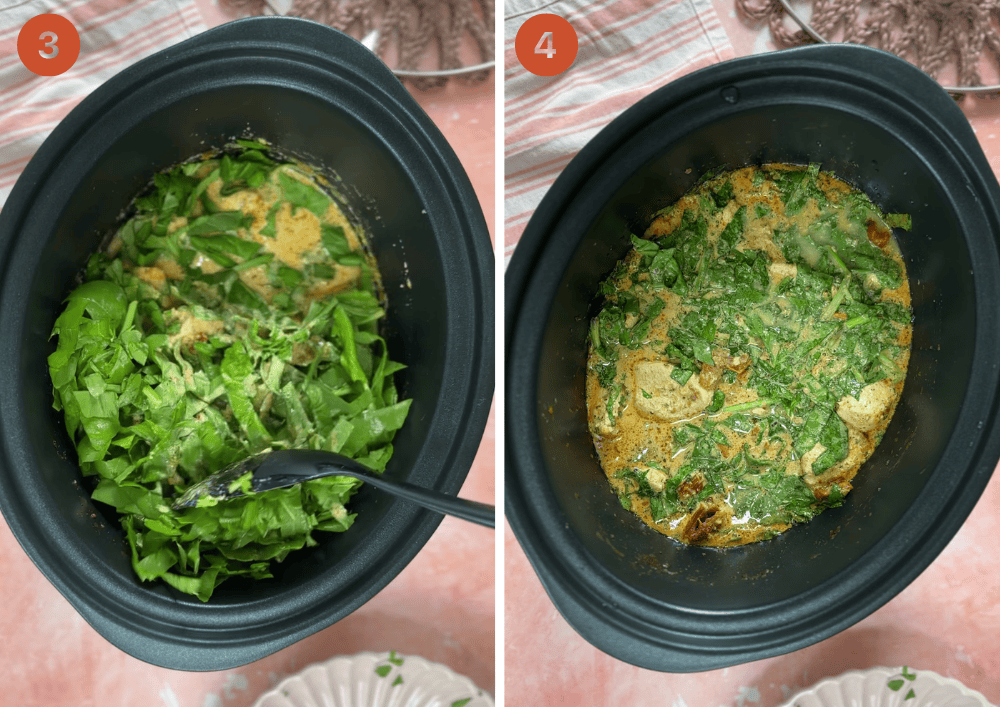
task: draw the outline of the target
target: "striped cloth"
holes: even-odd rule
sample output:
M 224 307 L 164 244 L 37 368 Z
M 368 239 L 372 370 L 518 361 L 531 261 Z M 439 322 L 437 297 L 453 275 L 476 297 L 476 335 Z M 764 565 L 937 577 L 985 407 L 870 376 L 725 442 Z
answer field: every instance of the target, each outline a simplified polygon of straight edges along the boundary
M 206 29 L 195 0 L 0 0 L 0 208 L 6 200 L 17 178 L 45 138 L 64 116 L 95 88 L 130 64 Z M 30 18 L 43 13 L 58 14 L 70 20 L 80 34 L 80 55 L 73 67 L 61 75 L 53 77 L 40 77 L 32 73 L 19 61 L 16 46 L 19 30 Z
M 709 0 L 506 0 L 504 26 L 505 50 L 505 225 L 505 261 L 509 259 L 530 217 L 550 185 L 575 154 L 612 119 L 653 90 L 688 72 L 735 56 L 731 44 Z M 557 77 L 541 77 L 530 74 L 518 62 L 513 45 L 517 31 L 529 17 L 542 13 L 558 14 L 568 20 L 577 32 L 580 48 L 572 68 Z

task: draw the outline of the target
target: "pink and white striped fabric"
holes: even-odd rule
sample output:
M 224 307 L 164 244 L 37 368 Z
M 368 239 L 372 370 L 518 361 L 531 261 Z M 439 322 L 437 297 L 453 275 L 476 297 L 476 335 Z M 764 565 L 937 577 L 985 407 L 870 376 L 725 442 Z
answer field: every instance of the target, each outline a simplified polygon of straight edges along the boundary
M 505 261 L 509 259 L 534 209 L 556 177 L 583 145 L 620 113 L 658 87 L 688 72 L 735 56 L 731 45 L 710 0 L 505 0 L 504 28 L 505 68 L 504 84 L 505 128 Z M 542 13 L 558 14 L 568 20 L 577 32 L 580 49 L 571 68 L 557 77 L 541 77 L 530 74 L 518 63 L 514 47 L 516 32 L 529 17 Z
M 95 88 L 130 64 L 206 29 L 202 16 L 194 0 L 0 0 L 0 208 L 5 201 L 19 175 L 45 138 L 64 116 Z M 73 67 L 60 76 L 40 77 L 27 70 L 19 59 L 16 46 L 19 30 L 30 18 L 43 13 L 58 14 L 70 20 L 81 35 L 80 55 Z

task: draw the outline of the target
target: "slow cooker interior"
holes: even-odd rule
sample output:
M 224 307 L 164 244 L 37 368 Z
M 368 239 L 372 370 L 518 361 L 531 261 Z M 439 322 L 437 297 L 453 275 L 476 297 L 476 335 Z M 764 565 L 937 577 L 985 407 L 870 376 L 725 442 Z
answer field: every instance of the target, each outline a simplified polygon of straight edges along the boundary
M 598 565 L 623 584 L 655 601 L 692 610 L 737 611 L 794 597 L 844 571 L 893 528 L 923 488 L 943 452 L 969 386 L 975 325 L 969 251 L 962 235 L 960 210 L 951 202 L 938 174 L 893 132 L 852 113 L 815 104 L 749 107 L 706 123 L 666 146 L 632 175 L 625 175 L 595 218 L 565 214 L 563 228 L 583 233 L 579 246 L 561 280 L 545 326 L 538 368 L 538 420 L 540 444 L 551 488 L 573 534 Z M 912 288 L 914 323 L 912 359 L 903 395 L 884 440 L 860 472 L 845 504 L 768 542 L 724 550 L 684 547 L 648 528 L 617 502 L 599 465 L 587 425 L 584 387 L 588 322 L 594 311 L 596 287 L 629 248 L 629 232 L 642 234 L 655 211 L 676 201 L 707 171 L 769 162 L 820 163 L 822 168 L 865 190 L 885 211 L 912 213 L 913 232 L 897 232 Z M 656 135 L 655 123 L 644 134 Z
M 196 93 L 162 108 L 134 126 L 114 144 L 100 147 L 87 174 L 75 185 L 49 239 L 38 249 L 37 266 L 27 298 L 29 307 L 22 359 L 24 404 L 30 418 L 42 422 L 28 427 L 33 455 L 51 493 L 52 518 L 64 518 L 76 540 L 127 584 L 136 583 L 114 510 L 89 500 L 89 487 L 76 468 L 75 451 L 67 437 L 61 415 L 53 409 L 46 357 L 56 342 L 48 340 L 51 327 L 88 256 L 120 218 L 123 209 L 156 172 L 240 136 L 263 137 L 283 151 L 325 171 L 342 192 L 351 211 L 367 233 L 381 271 L 389 305 L 384 330 L 392 357 L 408 365 L 395 379 L 402 395 L 414 399 L 407 423 L 396 437 L 394 456 L 386 473 L 403 477 L 411 473 L 430 433 L 444 378 L 446 330 L 443 251 L 426 212 L 434 206 L 421 201 L 402 162 L 386 143 L 346 111 L 340 112 L 306 92 L 265 85 L 243 85 Z M 317 533 L 320 546 L 296 553 L 275 568 L 276 579 L 253 584 L 253 599 L 262 601 L 290 585 L 300 586 L 350 558 L 365 558 L 364 544 L 384 540 L 386 527 L 377 528 L 393 504 L 392 498 L 364 486 L 355 498 L 351 510 L 359 511 L 355 526 L 346 534 Z M 247 584 L 233 579 L 221 585 L 211 603 L 247 602 Z M 200 603 L 159 583 L 145 587 L 172 600 Z M 414 482 L 433 485 L 435 478 L 411 478 Z M 346 576 L 364 571 L 354 567 Z

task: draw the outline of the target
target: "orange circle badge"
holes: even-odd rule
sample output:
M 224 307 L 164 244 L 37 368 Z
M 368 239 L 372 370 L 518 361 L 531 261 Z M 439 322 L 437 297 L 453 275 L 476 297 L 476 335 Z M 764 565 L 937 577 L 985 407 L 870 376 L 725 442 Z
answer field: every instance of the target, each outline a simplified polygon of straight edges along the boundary
M 554 14 L 539 14 L 528 19 L 517 32 L 515 39 L 515 54 L 524 68 L 533 74 L 541 76 L 555 76 L 567 70 L 575 60 L 578 50 L 578 40 L 576 32 L 570 23 L 562 17 Z
M 24 66 L 37 75 L 46 76 L 54 76 L 64 73 L 76 62 L 80 51 L 80 36 L 73 24 L 67 18 L 54 14 L 42 14 L 32 18 L 22 26 L 17 38 L 17 53 Z

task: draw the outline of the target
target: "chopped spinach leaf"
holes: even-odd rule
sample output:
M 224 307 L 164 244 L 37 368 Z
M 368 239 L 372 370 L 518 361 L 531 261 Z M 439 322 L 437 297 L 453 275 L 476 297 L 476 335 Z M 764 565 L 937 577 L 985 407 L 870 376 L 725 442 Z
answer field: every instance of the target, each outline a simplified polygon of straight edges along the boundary
M 631 235 L 633 250 L 598 287 L 604 301 L 591 323 L 589 372 L 610 393 L 597 412 L 618 426 L 631 425 L 631 432 L 600 440 L 597 451 L 647 465 L 656 472 L 628 468 L 613 477 L 624 508 L 647 509 L 654 524 L 670 517 L 672 530 L 695 523 L 677 516 L 700 508 L 711 519 L 713 506 L 723 494 L 742 523 L 761 523 L 761 534 L 768 536 L 842 502 L 850 483 L 809 486 L 850 456 L 852 435 L 839 411 L 847 398 L 859 399 L 865 387 L 883 381 L 897 385 L 904 375 L 911 310 L 899 298 L 905 275 L 896 251 L 885 243 L 883 223 L 895 228 L 912 226 L 907 215 L 883 215 L 865 194 L 836 187 L 815 163 L 806 168 L 770 167 L 754 171 L 750 191 L 728 175 L 705 177 L 695 192 L 657 214 L 658 224 L 643 237 Z M 640 423 L 651 429 L 670 428 L 668 448 L 658 442 L 624 454 Z M 637 362 L 660 361 L 665 366 L 644 369 L 656 387 L 638 385 L 630 391 Z M 741 542 L 732 527 L 718 532 L 729 543 Z M 774 229 L 771 244 L 760 229 Z M 733 215 L 726 221 L 720 216 L 727 205 Z

